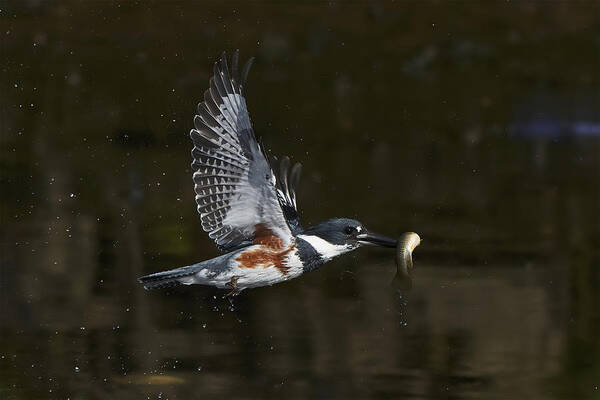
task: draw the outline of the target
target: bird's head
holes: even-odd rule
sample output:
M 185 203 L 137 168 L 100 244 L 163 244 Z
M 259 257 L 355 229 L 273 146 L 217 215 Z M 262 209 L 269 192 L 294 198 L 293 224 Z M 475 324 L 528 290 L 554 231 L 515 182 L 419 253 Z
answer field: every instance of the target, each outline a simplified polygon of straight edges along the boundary
M 336 256 L 353 250 L 363 245 L 374 245 L 393 248 L 396 247 L 397 241 L 393 239 L 369 231 L 358 221 L 346 218 L 334 218 L 321 223 L 306 230 L 300 237 L 310 243 L 313 248 L 326 260 L 328 260 Z

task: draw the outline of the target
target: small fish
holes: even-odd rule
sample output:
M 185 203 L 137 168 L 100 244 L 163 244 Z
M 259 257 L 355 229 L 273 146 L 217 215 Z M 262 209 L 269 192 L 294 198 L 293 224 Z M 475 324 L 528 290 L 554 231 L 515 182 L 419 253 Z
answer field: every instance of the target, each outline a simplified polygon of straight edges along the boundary
M 392 283 L 397 286 L 403 289 L 410 289 L 412 286 L 412 279 L 411 274 L 413 267 L 412 253 L 417 246 L 421 243 L 421 239 L 417 233 L 411 232 L 406 232 L 401 235 L 398 240 L 396 250 L 396 255 L 397 273 Z

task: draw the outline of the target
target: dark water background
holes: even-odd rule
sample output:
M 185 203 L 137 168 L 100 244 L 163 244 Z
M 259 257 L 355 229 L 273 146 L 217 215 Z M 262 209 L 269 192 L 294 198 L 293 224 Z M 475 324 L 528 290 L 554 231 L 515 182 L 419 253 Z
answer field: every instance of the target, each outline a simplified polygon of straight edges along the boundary
M 225 398 L 600 399 L 600 7 L 598 2 L 480 3 L 302 3 L 85 2 L 81 1 L 0 1 L 1 66 L 1 243 L 0 396 L 4 399 L 221 399 Z M 375 230 L 395 236 L 413 229 L 426 240 L 416 251 L 416 280 L 412 291 L 404 293 L 389 285 L 395 272 L 392 251 L 363 249 L 289 283 L 243 292 L 231 310 L 219 291 L 200 287 L 146 293 L 136 282 L 137 276 L 214 257 L 218 252 L 201 229 L 193 198 L 188 135 L 194 113 L 220 51 L 240 48 L 242 57 L 257 56 L 246 94 L 255 129 L 275 155 L 288 154 L 306 167 L 298 198 L 305 227 L 333 216 L 356 217 Z

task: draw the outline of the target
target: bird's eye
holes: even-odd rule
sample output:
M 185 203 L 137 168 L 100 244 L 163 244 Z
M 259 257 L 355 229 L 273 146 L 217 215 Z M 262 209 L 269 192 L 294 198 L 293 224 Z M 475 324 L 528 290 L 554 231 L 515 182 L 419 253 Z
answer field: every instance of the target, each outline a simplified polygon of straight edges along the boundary
M 351 226 L 347 226 L 344 230 L 345 234 L 349 235 L 353 234 L 356 230 L 355 228 Z

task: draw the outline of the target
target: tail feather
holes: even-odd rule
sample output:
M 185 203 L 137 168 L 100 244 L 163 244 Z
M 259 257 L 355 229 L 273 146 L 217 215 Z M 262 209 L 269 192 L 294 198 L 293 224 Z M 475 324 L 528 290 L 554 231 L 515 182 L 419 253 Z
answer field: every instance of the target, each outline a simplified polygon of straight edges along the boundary
M 138 281 L 143 284 L 145 290 L 167 288 L 185 284 L 190 281 L 182 278 L 184 278 L 192 276 L 199 271 L 202 267 L 197 265 L 193 265 L 156 273 L 140 277 Z

